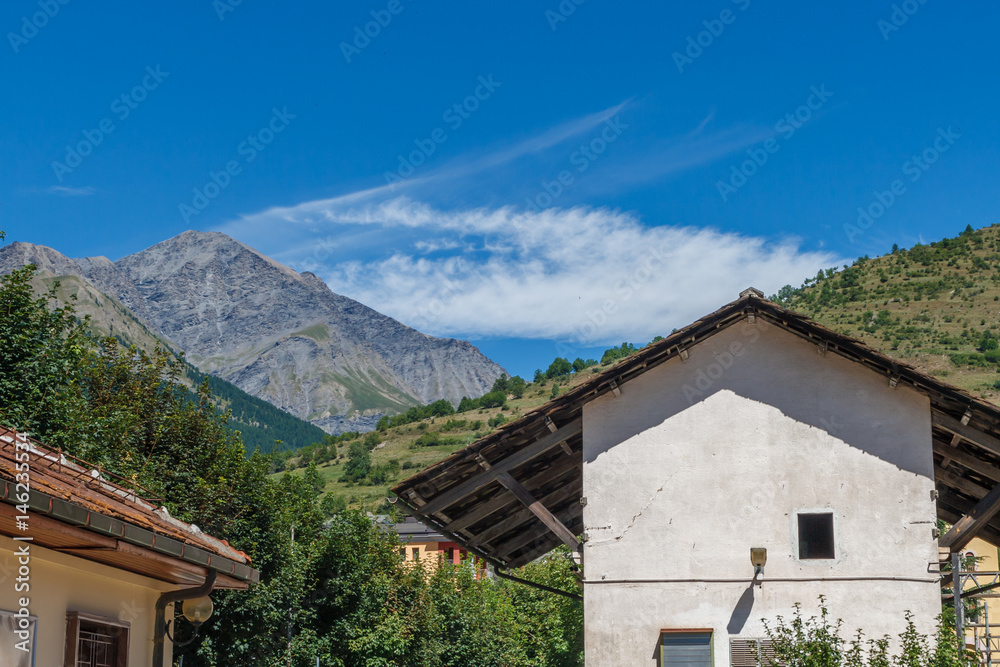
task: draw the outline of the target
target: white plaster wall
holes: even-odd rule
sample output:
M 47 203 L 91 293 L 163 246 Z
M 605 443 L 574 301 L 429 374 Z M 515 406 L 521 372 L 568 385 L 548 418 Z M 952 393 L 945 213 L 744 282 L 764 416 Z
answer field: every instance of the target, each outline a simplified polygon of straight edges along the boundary
M 30 613 L 38 618 L 35 646 L 35 666 L 40 667 L 55 667 L 63 665 L 67 611 L 79 611 L 130 623 L 129 665 L 146 666 L 152 663 L 153 618 L 155 602 L 161 593 L 178 587 L 36 546 L 31 547 L 30 593 L 15 592 L 18 563 L 14 554 L 18 544 L 9 538 L 0 536 L 0 610 L 17 611 L 19 598 L 24 595 L 30 596 Z M 170 664 L 169 640 L 166 664 Z
M 714 632 L 715 665 L 727 666 L 729 637 L 763 637 L 762 619 L 791 615 L 796 601 L 816 612 L 818 595 L 825 595 L 832 615 L 843 619 L 849 632 L 862 627 L 869 635 L 896 634 L 904 628 L 903 611 L 912 610 L 923 629 L 930 629 L 940 608 L 940 590 L 927 566 L 937 560 L 933 471 L 929 399 L 907 387 L 889 388 L 886 378 L 830 353 L 820 357 L 815 345 L 773 326 L 744 324 L 731 327 L 691 349 L 687 363 L 676 359 L 624 385 L 620 398 L 609 394 L 584 406 L 584 436 L 585 608 L 587 666 L 654 664 L 660 629 L 711 628 Z M 827 562 L 798 560 L 796 512 L 831 509 L 835 518 L 836 558 Z M 766 547 L 769 556 L 762 586 L 752 590 L 749 547 Z

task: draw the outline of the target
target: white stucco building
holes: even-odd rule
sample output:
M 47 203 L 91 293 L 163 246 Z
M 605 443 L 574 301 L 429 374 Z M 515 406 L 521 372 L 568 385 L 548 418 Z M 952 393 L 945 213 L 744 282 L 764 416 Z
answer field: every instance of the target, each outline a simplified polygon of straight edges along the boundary
M 765 636 L 764 622 L 793 615 L 798 602 L 809 616 L 817 613 L 821 595 L 833 619 L 842 618 L 847 636 L 860 627 L 870 638 L 901 633 L 909 610 L 921 631 L 930 631 L 942 607 L 937 517 L 959 523 L 941 542 L 957 550 L 977 533 L 992 540 L 999 534 L 991 522 L 1000 504 L 989 492 L 1000 478 L 994 471 L 1000 444 L 993 426 L 1000 421 L 998 409 L 765 300 L 750 289 L 740 299 L 603 372 L 545 406 L 394 488 L 415 514 L 500 568 L 515 568 L 564 543 L 581 552 L 587 666 L 757 664 L 748 649 Z M 763 573 L 755 572 L 750 549 L 767 550 Z
M 79 666 L 162 667 L 172 664 L 170 638 L 163 633 L 165 623 L 174 620 L 174 602 L 205 596 L 214 589 L 243 589 L 260 578 L 245 554 L 187 524 L 170 517 L 166 510 L 141 497 L 141 491 L 115 482 L 110 475 L 46 447 L 22 434 L 0 427 L 0 665 L 14 667 L 75 667 Z M 190 625 L 179 631 L 174 623 L 174 633 L 189 638 Z

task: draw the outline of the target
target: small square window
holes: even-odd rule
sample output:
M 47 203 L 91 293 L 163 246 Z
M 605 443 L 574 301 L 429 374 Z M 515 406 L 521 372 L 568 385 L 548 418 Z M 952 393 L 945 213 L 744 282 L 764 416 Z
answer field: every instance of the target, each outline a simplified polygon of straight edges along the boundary
M 804 560 L 809 559 L 835 559 L 834 525 L 832 513 L 804 513 L 798 515 L 798 526 L 799 558 Z

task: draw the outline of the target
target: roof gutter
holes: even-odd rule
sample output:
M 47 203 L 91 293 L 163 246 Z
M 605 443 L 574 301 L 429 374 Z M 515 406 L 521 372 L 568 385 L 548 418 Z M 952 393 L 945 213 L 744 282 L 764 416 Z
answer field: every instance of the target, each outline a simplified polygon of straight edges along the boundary
M 179 560 L 206 568 L 211 571 L 217 571 L 245 582 L 258 583 L 259 572 L 251 567 L 205 550 L 108 516 L 90 510 L 77 504 L 36 491 L 30 490 L 28 506 L 31 511 L 73 526 L 130 543 Z M 3 483 L 3 501 L 16 506 L 16 483 L 0 479 Z
M 210 569 L 204 583 L 200 586 L 196 587 L 171 591 L 162 594 L 156 601 L 154 625 L 152 667 L 164 667 L 164 642 L 167 628 L 165 618 L 165 609 L 168 604 L 184 600 L 201 598 L 210 594 L 214 587 L 218 572 Z

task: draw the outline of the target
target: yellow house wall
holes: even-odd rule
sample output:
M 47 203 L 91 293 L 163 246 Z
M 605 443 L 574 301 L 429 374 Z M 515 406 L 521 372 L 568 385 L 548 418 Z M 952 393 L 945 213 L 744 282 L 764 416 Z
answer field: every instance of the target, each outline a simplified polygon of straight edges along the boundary
M 405 548 L 405 561 L 412 562 L 416 560 L 433 565 L 436 565 L 438 558 L 438 542 L 411 542 L 405 544 L 405 547 L 401 546 L 400 548 Z M 417 559 L 413 558 L 413 549 L 417 549 L 419 554 Z
M 979 538 L 975 538 L 963 550 L 964 554 L 971 552 L 977 557 L 976 570 L 982 572 L 1000 572 L 1000 559 L 998 559 L 998 547 Z M 986 597 L 983 601 L 987 604 L 990 623 L 994 625 L 1000 625 L 1000 599 Z M 964 589 L 974 588 L 976 584 L 971 580 L 962 585 Z M 991 583 L 990 577 L 984 576 L 979 583 L 982 585 Z M 967 635 L 970 640 L 973 636 L 973 630 L 968 630 Z M 986 619 L 981 618 L 978 622 L 982 622 Z
M 18 599 L 26 595 L 30 597 L 30 613 L 38 618 L 35 642 L 35 664 L 39 667 L 58 667 L 63 665 L 67 612 L 78 611 L 129 623 L 129 667 L 151 665 L 155 601 L 162 592 L 178 587 L 65 554 L 35 546 L 31 547 L 30 592 L 20 593 L 15 590 L 18 567 L 15 551 L 20 543 L 0 535 L 0 609 L 13 612 L 19 609 Z M 170 646 L 167 641 L 166 664 L 171 664 Z M 172 617 L 169 608 L 167 619 Z

